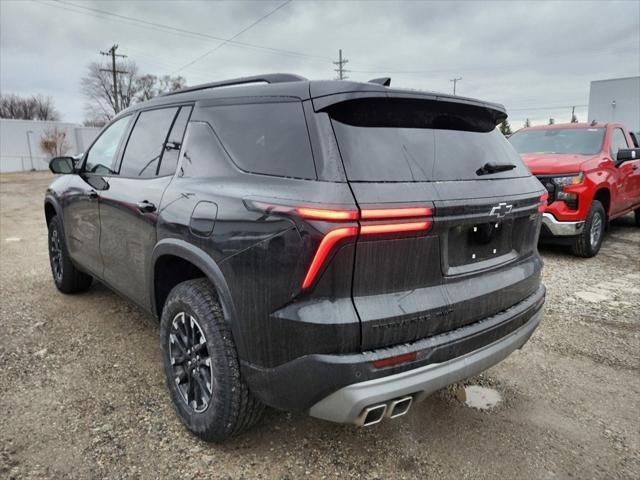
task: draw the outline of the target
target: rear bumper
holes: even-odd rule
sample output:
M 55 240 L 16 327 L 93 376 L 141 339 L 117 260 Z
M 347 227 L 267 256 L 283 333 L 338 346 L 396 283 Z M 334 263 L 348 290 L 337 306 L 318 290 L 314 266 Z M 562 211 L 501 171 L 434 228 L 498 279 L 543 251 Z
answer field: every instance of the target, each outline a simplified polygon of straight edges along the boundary
M 337 391 L 313 405 L 309 412 L 311 416 L 340 423 L 354 423 L 358 418 L 365 407 L 375 404 L 386 403 L 398 397 L 412 396 L 414 402 L 422 400 L 432 393 L 451 384 L 477 374 L 493 366 L 524 345 L 542 320 L 542 311 L 538 311 L 528 322 L 500 340 L 467 354 L 442 363 L 431 364 L 412 370 L 364 382 L 352 384 Z
M 387 397 L 391 401 L 406 392 L 418 394 L 419 400 L 438 388 L 487 368 L 497 362 L 522 345 L 540 321 L 545 294 L 545 287 L 541 285 L 537 291 L 519 303 L 504 311 L 463 327 L 406 344 L 353 354 L 316 354 L 306 355 L 275 367 L 258 366 L 242 361 L 242 373 L 252 392 L 266 404 L 282 410 L 310 412 L 314 416 L 340 422 L 350 422 L 360 413 L 358 409 L 371 398 Z M 374 368 L 372 361 L 416 352 L 416 359 L 403 364 L 381 368 Z M 478 353 L 500 341 L 499 353 L 483 354 Z M 381 390 L 369 389 L 370 382 L 377 386 L 386 384 L 385 379 L 392 379 L 388 385 Z M 425 378 L 435 376 L 429 382 L 432 386 L 425 384 Z M 525 332 L 515 336 L 514 332 Z
M 551 235 L 556 236 L 575 236 L 581 233 L 584 227 L 584 221 L 558 221 L 551 213 L 545 212 L 543 215 L 543 224 Z

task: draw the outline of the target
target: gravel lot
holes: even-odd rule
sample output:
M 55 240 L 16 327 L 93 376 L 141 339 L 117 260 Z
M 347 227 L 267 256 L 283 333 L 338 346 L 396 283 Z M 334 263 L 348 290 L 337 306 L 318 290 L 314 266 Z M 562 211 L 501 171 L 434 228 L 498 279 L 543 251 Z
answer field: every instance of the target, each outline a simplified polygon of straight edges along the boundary
M 97 283 L 85 294 L 65 296 L 56 291 L 49 270 L 42 199 L 51 175 L 45 172 L 0 175 L 0 478 L 191 478 L 205 474 L 210 478 L 443 478 L 640 478 L 640 232 L 630 215 L 613 223 L 598 257 L 587 260 L 574 258 L 561 249 L 543 248 L 547 297 L 545 320 L 525 348 L 482 375 L 465 383 L 494 387 L 504 398 L 493 410 L 479 411 L 457 400 L 455 386 L 440 392 L 414 407 L 408 416 L 366 429 L 331 424 L 301 415 L 270 411 L 255 429 L 222 445 L 205 444 L 186 432 L 173 412 L 162 375 L 157 330 L 137 308 Z

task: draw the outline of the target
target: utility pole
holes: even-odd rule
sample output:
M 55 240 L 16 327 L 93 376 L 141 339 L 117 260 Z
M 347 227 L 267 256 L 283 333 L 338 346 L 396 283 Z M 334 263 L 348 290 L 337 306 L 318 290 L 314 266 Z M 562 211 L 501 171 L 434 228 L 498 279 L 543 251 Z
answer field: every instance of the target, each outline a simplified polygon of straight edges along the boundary
M 344 65 L 349 62 L 348 61 L 347 59 L 343 59 L 342 54 L 342 49 L 339 49 L 339 59 L 337 62 L 333 62 L 333 64 L 337 66 L 335 70 L 338 74 L 338 80 L 344 80 L 348 78 L 345 74 L 349 70 L 344 69 Z
M 462 77 L 457 77 L 449 80 L 452 82 L 453 82 L 453 95 L 456 95 L 456 86 L 458 81 L 462 80 Z
M 116 65 L 116 57 L 126 58 L 128 56 L 120 54 L 116 54 L 116 52 L 118 45 L 114 44 L 110 49 L 105 52 L 101 51 L 100 55 L 111 56 L 112 60 L 112 66 L 111 70 L 107 69 L 100 69 L 100 71 L 112 72 L 113 80 L 113 86 L 114 108 L 115 114 L 119 113 L 120 109 L 119 106 L 117 86 L 117 73 L 124 74 L 129 73 L 121 70 L 117 70 Z

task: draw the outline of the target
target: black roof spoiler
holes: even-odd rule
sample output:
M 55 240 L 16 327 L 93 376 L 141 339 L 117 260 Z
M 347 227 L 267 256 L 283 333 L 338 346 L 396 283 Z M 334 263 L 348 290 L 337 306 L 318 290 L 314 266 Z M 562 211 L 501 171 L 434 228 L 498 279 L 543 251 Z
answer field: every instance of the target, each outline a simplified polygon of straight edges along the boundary
M 377 78 L 369 80 L 368 83 L 373 83 L 381 85 L 386 87 L 390 86 L 391 82 L 391 78 L 389 77 L 380 77 L 382 78 Z
M 275 73 L 273 74 L 265 74 L 253 76 L 243 77 L 216 82 L 207 83 L 193 86 L 171 92 L 166 93 L 160 96 L 167 96 L 196 91 L 215 88 L 239 85 L 255 83 L 281 83 L 288 82 L 307 81 L 306 78 L 295 74 L 281 73 Z

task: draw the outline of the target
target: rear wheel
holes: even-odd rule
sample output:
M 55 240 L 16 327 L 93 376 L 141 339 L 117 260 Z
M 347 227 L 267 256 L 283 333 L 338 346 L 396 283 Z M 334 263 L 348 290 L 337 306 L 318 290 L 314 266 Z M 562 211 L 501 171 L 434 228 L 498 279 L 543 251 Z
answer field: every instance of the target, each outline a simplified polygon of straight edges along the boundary
M 163 360 L 168 389 L 179 417 L 190 431 L 207 441 L 221 441 L 249 428 L 258 421 L 264 408 L 263 404 L 253 396 L 240 376 L 239 363 L 232 335 L 214 290 L 207 279 L 196 279 L 180 283 L 170 292 L 163 310 L 161 321 L 161 341 Z
M 85 291 L 89 288 L 92 282 L 92 277 L 84 272 L 79 271 L 71 261 L 66 245 L 63 228 L 58 216 L 54 216 L 50 221 L 48 227 L 48 244 L 49 256 L 52 274 L 56 287 L 62 292 L 67 294 Z
M 606 214 L 603 206 L 598 200 L 594 200 L 592 204 L 582 232 L 581 234 L 576 237 L 572 246 L 572 250 L 574 254 L 581 257 L 588 258 L 595 256 L 599 251 L 601 247 L 604 235 L 606 224 Z
M 636 209 L 635 210 L 634 212 L 635 216 L 635 222 L 636 226 L 640 227 L 640 208 Z

